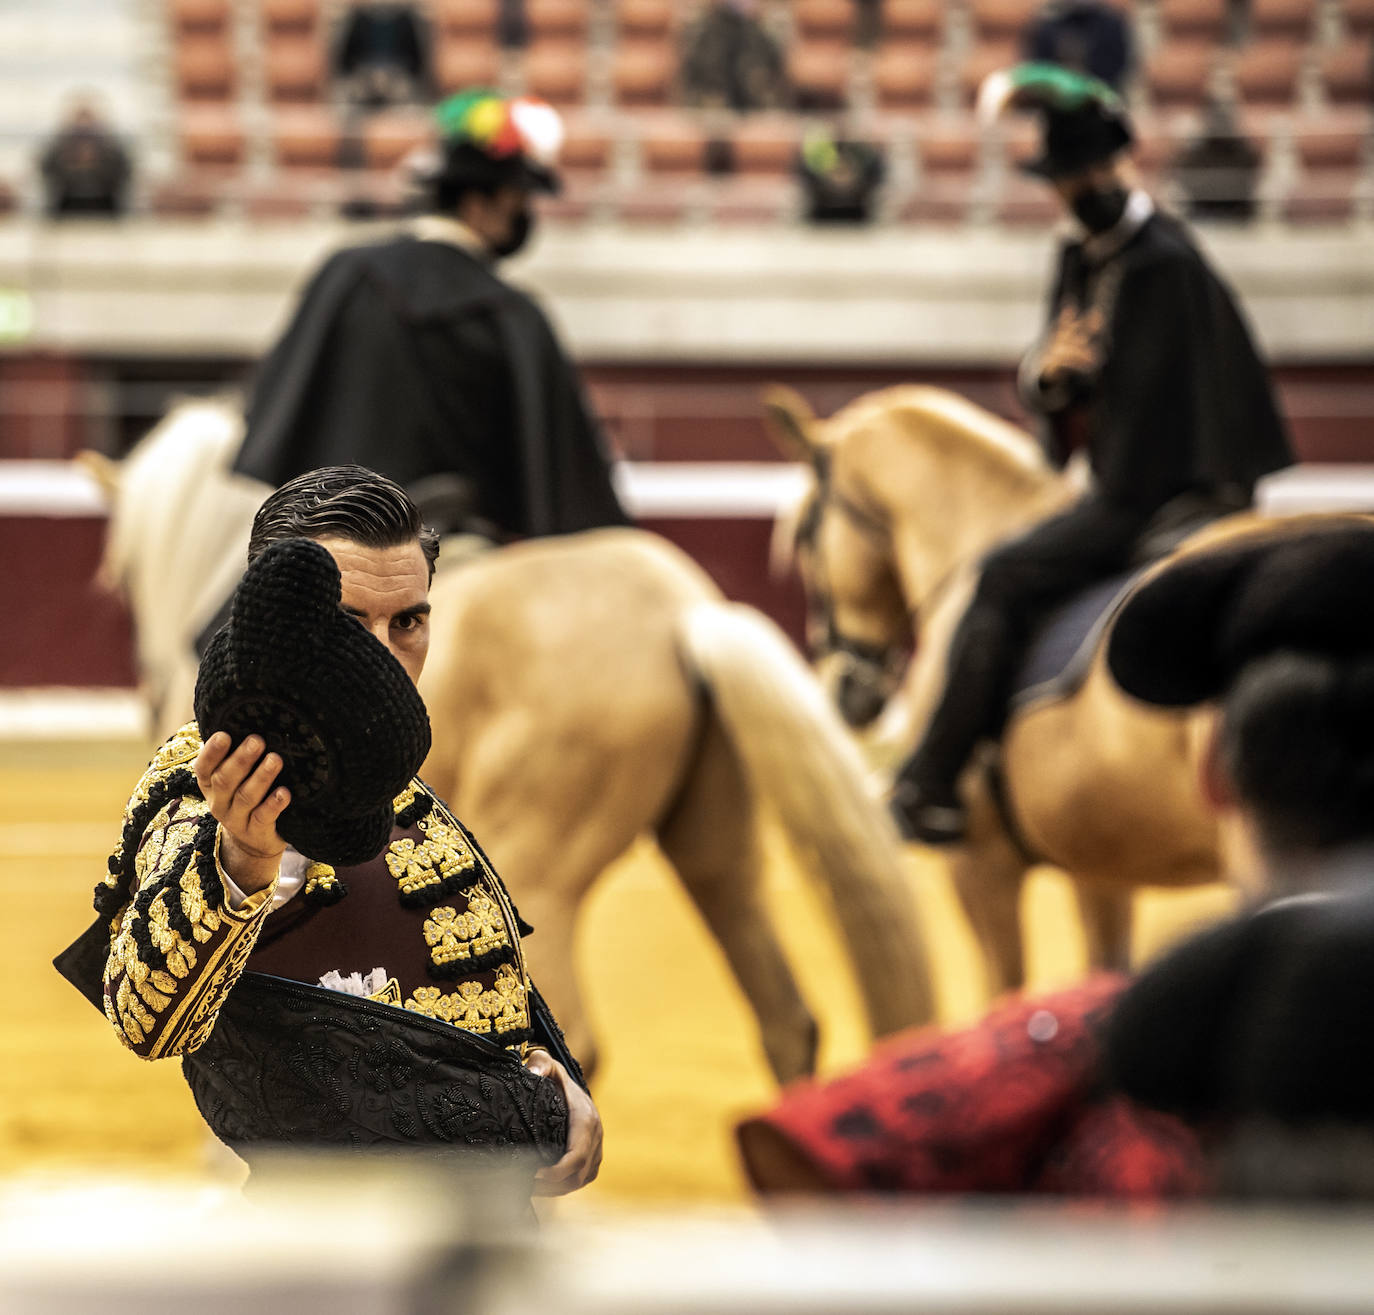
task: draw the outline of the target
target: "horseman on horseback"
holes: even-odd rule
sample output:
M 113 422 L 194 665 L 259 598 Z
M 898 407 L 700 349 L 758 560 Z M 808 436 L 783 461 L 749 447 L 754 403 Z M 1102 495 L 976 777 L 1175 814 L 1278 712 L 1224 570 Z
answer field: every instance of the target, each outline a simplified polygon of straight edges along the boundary
M 1177 219 L 1160 211 L 1140 185 L 1129 155 L 1133 132 L 1118 97 L 1102 82 L 1049 65 L 1025 65 L 989 78 L 980 100 L 985 113 L 1015 102 L 1041 111 L 1043 154 L 1023 167 L 1049 183 L 1082 232 L 1061 249 L 1046 333 L 1023 360 L 1018 381 L 1024 404 L 1039 419 L 1047 453 L 1061 467 L 1081 448 L 1091 473 L 1089 490 L 1073 505 L 985 556 L 976 592 L 951 643 L 946 688 L 919 746 L 900 771 L 893 796 L 893 810 L 908 833 L 931 844 L 962 840 L 968 816 L 956 784 L 980 740 L 999 735 L 1015 673 L 1036 625 L 1056 606 L 1096 582 L 1107 580 L 1208 519 L 1249 506 L 1257 479 L 1291 462 L 1290 443 L 1263 365 L 1232 295 Z
M 384 473 L 415 495 L 428 522 L 440 531 L 471 527 L 498 542 L 627 522 L 611 483 L 602 435 L 576 374 L 539 305 L 497 276 L 496 263 L 524 247 L 533 226 L 532 194 L 559 190 L 554 164 L 563 134 L 561 119 L 546 103 L 475 91 L 453 96 L 438 106 L 439 150 L 420 178 L 425 209 L 404 234 L 336 252 L 313 277 L 289 326 L 260 369 L 235 470 L 276 487 L 313 468 L 354 462 Z

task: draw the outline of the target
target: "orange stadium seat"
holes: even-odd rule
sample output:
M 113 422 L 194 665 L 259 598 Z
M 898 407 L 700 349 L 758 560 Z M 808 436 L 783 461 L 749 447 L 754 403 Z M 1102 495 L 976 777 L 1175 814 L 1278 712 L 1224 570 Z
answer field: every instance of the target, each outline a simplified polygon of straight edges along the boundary
M 332 111 L 323 107 L 294 106 L 278 110 L 273 116 L 272 142 L 275 159 L 279 166 L 290 169 L 329 169 L 337 165 L 341 135 L 339 125 Z
M 794 170 L 800 146 L 799 125 L 795 117 L 783 115 L 759 115 L 746 117 L 735 131 L 732 139 L 734 164 L 738 174 L 759 177 L 790 176 Z
M 700 186 L 696 181 L 683 177 L 654 178 L 651 184 L 619 196 L 616 203 L 616 213 L 621 220 L 629 224 L 645 223 L 658 225 L 679 222 L 686 214 L 693 192 Z
M 708 205 L 711 220 L 718 224 L 754 224 L 775 225 L 787 215 L 796 199 L 797 189 L 795 182 L 789 178 L 781 177 L 753 176 L 720 179 L 712 185 Z
M 1018 57 L 1018 47 L 1015 41 L 999 40 L 979 44 L 973 47 L 966 56 L 959 70 L 959 85 L 964 101 L 968 104 L 972 104 L 984 79 L 992 72 L 1016 64 Z
M 320 15 L 320 0 L 259 0 L 262 24 L 265 31 L 273 36 L 287 33 L 304 34 L 313 32 L 319 23 Z
M 819 110 L 840 108 L 848 102 L 852 48 L 846 40 L 811 40 L 795 40 L 788 53 L 788 76 L 797 107 L 803 110 Z
M 970 9 L 974 31 L 979 41 L 1002 40 L 1018 38 L 1041 5 L 1041 0 L 971 0 Z
M 363 124 L 363 156 L 367 167 L 376 170 L 395 169 L 412 151 L 433 141 L 434 137 L 433 121 L 429 115 L 421 111 L 396 109 L 369 116 Z
M 1341 15 L 1350 33 L 1357 35 L 1366 35 L 1374 32 L 1374 0 L 1340 0 Z
M 232 0 L 170 0 L 169 11 L 173 27 L 178 34 L 224 35 L 229 27 L 232 15 Z
M 1234 76 L 1237 93 L 1243 102 L 1249 105 L 1287 105 L 1295 99 L 1302 56 L 1301 47 L 1295 42 L 1281 38 L 1267 38 L 1253 42 L 1238 54 L 1234 67 Z
M 1197 39 L 1205 36 L 1218 40 L 1228 27 L 1228 14 L 1227 0 L 1159 0 L 1157 12 L 1166 38 L 1186 36 Z
M 676 78 L 677 68 L 676 54 L 671 45 L 662 41 L 641 38 L 619 42 L 613 56 L 612 84 L 614 97 L 618 104 L 633 106 L 653 106 L 667 103 Z
M 559 106 L 575 105 L 584 102 L 587 65 L 585 44 L 579 40 L 550 38 L 537 41 L 525 50 L 522 60 L 525 92 Z
M 1133 159 L 1147 186 L 1152 186 L 1168 174 L 1172 162 L 1179 150 L 1179 142 L 1173 134 L 1157 123 L 1147 122 L 1137 122 L 1135 126 L 1137 135 L 1132 150 Z
M 570 178 L 604 174 L 609 166 L 611 157 L 611 142 L 605 133 L 570 121 L 559 159 L 560 172 Z
M 1008 227 L 1050 227 L 1062 217 L 1063 212 L 1053 192 L 1043 181 L 1016 174 L 1009 174 L 1006 178 L 996 206 L 996 219 Z
M 441 93 L 446 94 L 473 87 L 496 84 L 500 77 L 500 54 L 490 34 L 455 33 L 441 32 L 435 56 L 435 74 Z
M 322 42 L 313 36 L 293 35 L 270 38 L 264 50 L 264 86 L 269 101 L 276 103 L 294 103 L 318 101 L 323 96 L 327 74 L 325 51 Z
M 873 85 L 878 105 L 884 109 L 895 109 L 926 105 L 933 101 L 938 58 L 936 49 L 926 41 L 904 41 L 894 38 L 885 38 L 877 50 L 872 67 Z
M 196 36 L 180 40 L 176 46 L 176 83 L 179 96 L 187 100 L 222 101 L 233 98 L 237 82 L 235 62 L 231 46 L 226 38 Z
M 235 168 L 243 164 L 245 149 L 245 134 L 237 112 L 229 106 L 207 105 L 201 106 L 192 105 L 183 108 L 177 124 L 183 161 L 189 165 Z
M 1249 0 L 1248 19 L 1251 31 L 1259 35 L 1286 35 L 1296 38 L 1305 38 L 1311 33 L 1316 12 L 1318 7 L 1317 0 Z
M 479 34 L 490 37 L 495 33 L 499 16 L 500 0 L 434 0 L 431 10 L 434 23 L 440 34 Z
M 972 125 L 962 122 L 929 126 L 916 140 L 921 166 L 915 194 L 902 209 L 900 218 L 917 222 L 960 223 L 967 219 L 969 206 L 979 169 L 979 142 Z
M 1366 40 L 1348 40 L 1322 57 L 1319 68 L 1320 79 L 1327 100 L 1336 105 L 1368 104 L 1374 97 L 1374 43 Z
M 149 200 L 149 208 L 155 216 L 174 219 L 203 218 L 213 215 L 218 206 L 218 191 L 204 175 L 187 174 L 153 187 Z
M 1294 147 L 1301 169 L 1301 175 L 1283 207 L 1284 218 L 1295 224 L 1337 223 L 1349 220 L 1354 212 L 1356 185 L 1360 175 L 1367 133 L 1365 126 L 1340 117 L 1303 124 L 1294 133 Z
M 938 35 L 943 26 L 945 10 L 942 0 L 884 0 L 881 11 L 882 21 L 882 38 L 925 36 L 932 37 Z
M 796 33 L 806 38 L 848 38 L 854 25 L 855 11 L 852 0 L 793 0 L 791 8 Z
M 666 37 L 676 24 L 677 16 L 675 0 L 617 0 L 615 11 L 617 31 L 623 36 L 649 36 Z
M 1153 100 L 1161 106 L 1200 106 L 1206 99 L 1215 62 L 1216 46 L 1207 40 L 1190 39 L 1171 42 L 1161 46 L 1149 60 L 1146 67 L 1146 82 Z
M 551 37 L 585 37 L 590 19 L 588 0 L 524 0 L 526 20 L 535 40 Z
M 706 153 L 706 136 L 698 125 L 689 119 L 675 117 L 656 122 L 646 128 L 640 140 L 641 161 L 646 172 L 655 175 L 698 176 L 704 173 Z

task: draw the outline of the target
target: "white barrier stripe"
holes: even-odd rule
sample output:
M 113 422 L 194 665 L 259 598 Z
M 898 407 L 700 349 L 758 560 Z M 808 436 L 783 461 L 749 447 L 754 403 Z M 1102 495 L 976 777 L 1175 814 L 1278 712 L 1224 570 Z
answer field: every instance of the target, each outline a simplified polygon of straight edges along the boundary
M 0 740 L 82 740 L 86 741 L 143 740 L 149 735 L 148 709 L 136 690 L 101 688 L 36 688 L 32 689 L 0 689 Z
M 770 518 L 793 506 L 808 488 L 810 476 L 805 466 L 779 462 L 625 462 L 615 468 L 615 484 L 631 514 L 638 518 Z M 66 461 L 0 461 L 0 516 L 101 518 L 107 508 L 102 490 L 84 469 Z M 1300 511 L 1374 509 L 1374 465 L 1316 464 L 1295 466 L 1261 482 L 1258 498 L 1260 508 L 1272 515 Z

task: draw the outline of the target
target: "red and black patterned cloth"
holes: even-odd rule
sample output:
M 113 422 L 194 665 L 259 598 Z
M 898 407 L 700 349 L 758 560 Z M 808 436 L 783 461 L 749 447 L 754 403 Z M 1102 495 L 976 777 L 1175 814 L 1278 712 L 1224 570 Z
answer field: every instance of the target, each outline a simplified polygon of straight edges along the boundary
M 1141 1199 L 1196 1196 L 1207 1188 L 1206 1158 L 1197 1135 L 1181 1120 L 1143 1107 L 1106 1089 L 1102 1076 L 1100 1029 L 1127 980 L 1121 976 L 1101 975 L 1069 990 L 1037 997 L 1015 997 L 999 1005 L 979 1024 L 959 1031 L 919 1028 L 882 1043 L 860 1070 L 830 1082 L 803 1081 L 787 1089 L 774 1109 L 747 1122 L 764 1124 L 787 1140 L 836 1192 L 1026 1192 Z

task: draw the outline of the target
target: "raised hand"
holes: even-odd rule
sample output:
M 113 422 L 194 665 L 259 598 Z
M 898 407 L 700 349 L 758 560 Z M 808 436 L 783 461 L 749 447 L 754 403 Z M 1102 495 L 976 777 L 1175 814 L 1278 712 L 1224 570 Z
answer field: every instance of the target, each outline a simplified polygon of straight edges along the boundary
M 220 857 L 223 868 L 246 895 L 268 887 L 276 876 L 285 844 L 276 827 L 277 820 L 291 800 L 285 788 L 273 788 L 282 767 L 282 759 L 275 753 L 264 754 L 265 742 L 259 735 L 249 735 L 235 748 L 228 734 L 218 731 L 205 742 L 195 760 L 194 769 L 198 784 L 222 830 Z

